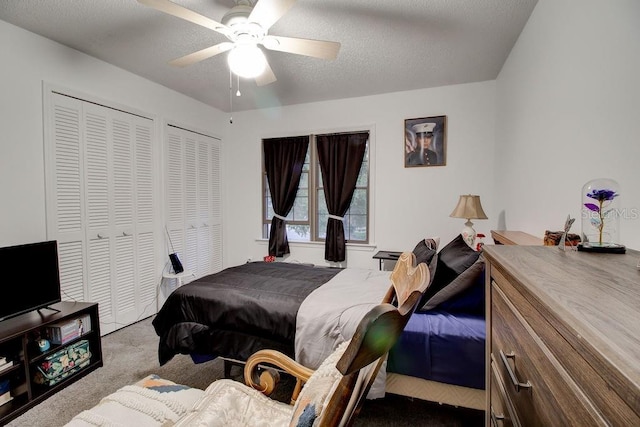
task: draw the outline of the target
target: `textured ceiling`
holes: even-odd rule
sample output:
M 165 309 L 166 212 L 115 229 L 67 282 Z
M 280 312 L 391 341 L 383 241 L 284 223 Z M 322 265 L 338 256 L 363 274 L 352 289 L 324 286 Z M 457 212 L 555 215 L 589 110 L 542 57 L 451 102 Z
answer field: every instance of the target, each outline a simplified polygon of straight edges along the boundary
M 241 97 L 233 96 L 233 111 L 346 98 L 495 79 L 538 0 L 300 0 L 269 30 L 269 34 L 341 42 L 341 48 L 336 60 L 332 61 L 273 51 L 264 51 L 277 79 L 275 83 L 260 87 L 252 80 L 240 80 Z M 0 0 L 0 19 L 61 43 L 165 86 L 224 111 L 230 111 L 230 79 L 225 53 L 184 68 L 169 66 L 168 61 L 227 40 L 221 34 L 148 7 L 132 0 Z M 178 4 L 218 21 L 236 3 L 232 0 L 174 0 Z M 237 84 L 234 76 L 233 93 Z

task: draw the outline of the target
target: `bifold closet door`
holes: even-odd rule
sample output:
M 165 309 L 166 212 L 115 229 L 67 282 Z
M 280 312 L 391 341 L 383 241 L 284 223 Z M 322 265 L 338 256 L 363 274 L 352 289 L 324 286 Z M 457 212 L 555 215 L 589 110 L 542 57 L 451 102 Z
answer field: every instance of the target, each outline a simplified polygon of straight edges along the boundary
M 167 126 L 167 188 L 168 228 L 174 250 L 179 253 L 185 269 L 193 272 L 196 278 L 222 270 L 222 232 L 220 184 L 220 140 L 208 136 L 171 126 Z
M 49 157 L 55 175 L 48 186 L 48 197 L 55 202 L 51 208 L 55 213 L 48 225 L 51 237 L 59 239 L 61 256 L 61 285 L 64 293 L 73 293 L 67 298 L 98 303 L 102 333 L 107 333 L 134 322 L 143 316 L 155 313 L 154 297 L 160 270 L 157 266 L 153 211 L 154 196 L 153 175 L 153 120 L 53 93 L 54 124 L 52 157 Z M 77 126 L 73 125 L 74 133 L 69 129 L 71 121 L 57 113 L 70 107 L 77 112 Z M 73 234 L 60 232 L 65 223 L 74 224 Z M 77 136 L 78 143 L 72 146 L 67 141 L 72 134 Z
M 46 125 L 48 133 L 44 148 L 45 152 L 47 227 L 48 239 L 58 240 L 58 251 L 62 298 L 64 300 L 85 300 L 87 277 L 85 255 L 86 251 L 84 213 L 84 188 L 85 184 L 83 167 L 84 149 L 83 139 L 84 125 L 82 114 L 82 104 L 79 100 L 53 93 Z

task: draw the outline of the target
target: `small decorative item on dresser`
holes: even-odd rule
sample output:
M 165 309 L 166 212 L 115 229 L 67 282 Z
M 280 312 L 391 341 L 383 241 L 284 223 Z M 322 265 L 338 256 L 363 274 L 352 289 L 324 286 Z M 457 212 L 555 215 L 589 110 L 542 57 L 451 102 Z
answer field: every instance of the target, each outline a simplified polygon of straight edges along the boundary
M 600 178 L 589 181 L 582 187 L 582 242 L 578 246 L 578 250 L 582 251 L 612 253 L 625 253 L 625 246 L 619 244 L 619 230 L 620 212 L 618 206 L 619 186 L 617 182 L 611 179 Z
M 580 243 L 581 239 L 579 235 L 572 233 L 568 233 L 571 227 L 575 220 L 575 218 L 571 218 L 568 214 L 564 227 L 564 231 L 552 231 L 546 230 L 544 237 L 544 246 L 559 246 L 560 250 L 565 250 L 567 246 L 574 249 Z
M 560 245 L 562 239 L 564 236 L 564 245 L 569 246 L 574 246 L 574 247 L 580 243 L 581 239 L 579 235 L 574 233 L 568 233 L 566 234 L 562 231 L 555 231 L 545 230 L 543 241 L 544 246 L 556 246 Z

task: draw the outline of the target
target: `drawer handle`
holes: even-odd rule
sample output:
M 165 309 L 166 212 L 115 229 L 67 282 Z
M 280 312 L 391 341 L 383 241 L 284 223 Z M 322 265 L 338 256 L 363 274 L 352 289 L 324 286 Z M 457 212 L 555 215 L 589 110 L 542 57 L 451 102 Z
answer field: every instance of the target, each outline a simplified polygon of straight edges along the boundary
M 503 414 L 496 415 L 493 409 L 493 407 L 491 404 L 491 425 L 497 427 L 498 427 L 498 422 L 503 422 L 505 418 Z
M 531 383 L 528 381 L 525 383 L 520 382 L 516 376 L 516 375 L 510 364 L 508 363 L 507 358 L 513 359 L 515 365 L 515 353 L 512 352 L 506 355 L 501 349 L 500 351 L 500 355 L 504 365 L 517 392 L 519 392 L 521 388 L 527 388 L 527 389 L 532 387 Z

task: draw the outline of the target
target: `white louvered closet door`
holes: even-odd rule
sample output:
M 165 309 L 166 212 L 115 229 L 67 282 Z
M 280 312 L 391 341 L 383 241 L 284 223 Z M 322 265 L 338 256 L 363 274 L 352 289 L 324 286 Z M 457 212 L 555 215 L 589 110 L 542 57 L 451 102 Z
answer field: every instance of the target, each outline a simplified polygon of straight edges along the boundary
M 63 299 L 97 302 L 103 335 L 156 312 L 155 297 L 160 271 L 155 255 L 158 242 L 154 235 L 154 219 L 153 120 L 54 93 L 52 99 L 51 130 L 53 135 L 45 146 L 47 153 L 47 186 L 48 236 L 59 241 L 60 251 L 60 270 Z
M 184 166 L 184 156 L 183 139 L 181 133 L 174 131 L 167 133 L 166 167 L 167 175 L 167 184 L 166 189 L 167 199 L 166 203 L 167 209 L 167 225 L 166 231 L 169 235 L 169 239 L 165 239 L 165 253 L 178 253 L 180 261 L 183 261 L 185 252 L 184 237 L 184 205 L 185 191 Z M 165 262 L 168 262 L 168 255 Z
M 204 141 L 198 141 L 197 146 L 197 178 L 198 200 L 198 213 L 197 224 L 198 228 L 197 245 L 197 274 L 200 276 L 212 271 L 213 252 L 212 251 L 212 242 L 210 237 L 212 228 L 210 220 L 211 214 L 211 173 L 212 165 L 209 148 L 211 144 Z
M 172 126 L 167 126 L 167 188 L 168 226 L 175 251 L 179 253 L 185 269 L 193 272 L 198 277 L 222 270 L 222 251 L 220 179 L 220 141 L 214 138 Z
M 134 223 L 135 212 L 134 207 L 134 182 L 133 175 L 134 149 L 133 116 L 122 112 L 111 110 L 110 115 L 112 127 L 112 159 L 111 175 L 113 184 L 112 189 L 112 201 L 111 206 L 113 214 L 112 228 L 111 229 L 114 241 L 113 249 L 114 253 L 113 274 L 114 279 L 113 288 L 114 305 L 116 309 L 116 321 L 119 325 L 132 323 L 137 319 L 136 284 L 135 276 Z
M 115 323 L 116 318 L 112 296 L 113 233 L 111 229 L 112 215 L 110 201 L 111 197 L 110 190 L 113 184 L 110 172 L 110 155 L 111 123 L 107 110 L 103 107 L 93 104 L 83 103 L 83 116 L 86 130 L 84 135 L 85 153 L 84 163 L 86 170 L 85 176 L 86 188 L 86 241 L 88 246 L 87 261 L 87 291 L 83 300 L 98 303 L 99 315 L 102 324 L 111 325 Z
M 136 229 L 136 265 L 138 266 L 136 280 L 138 293 L 136 299 L 138 306 L 136 312 L 144 317 L 156 313 L 156 299 L 158 284 L 160 279 L 156 261 L 156 247 L 158 243 L 155 233 L 154 209 L 155 205 L 154 188 L 154 153 L 153 146 L 154 142 L 153 123 L 149 120 L 135 117 L 134 122 L 134 163 Z
M 85 293 L 85 247 L 83 214 L 84 206 L 83 154 L 81 141 L 83 137 L 82 103 L 74 99 L 54 94 L 47 125 L 49 132 L 48 144 L 45 144 L 47 219 L 48 239 L 58 240 L 58 254 L 62 296 L 62 300 L 83 300 Z
M 199 278 L 201 275 L 198 268 L 198 236 L 199 232 L 198 221 L 198 207 L 197 169 L 199 161 L 197 155 L 197 146 L 196 135 L 189 132 L 185 132 L 185 161 L 184 165 L 185 175 L 185 200 L 184 204 L 185 214 L 185 243 L 184 266 L 186 270 L 193 271 Z
M 222 244 L 222 205 L 221 182 L 221 146 L 220 141 L 214 140 L 208 146 L 210 154 L 210 162 L 211 166 L 209 170 L 209 192 L 210 196 L 209 201 L 209 218 L 210 230 L 209 235 L 212 257 L 211 272 L 217 272 L 223 269 L 222 256 L 223 251 Z

